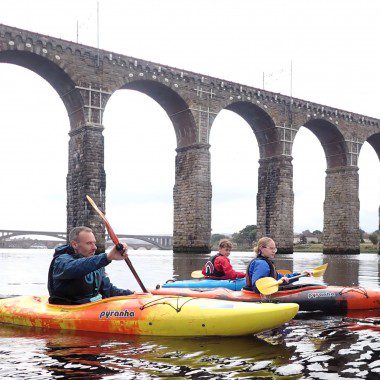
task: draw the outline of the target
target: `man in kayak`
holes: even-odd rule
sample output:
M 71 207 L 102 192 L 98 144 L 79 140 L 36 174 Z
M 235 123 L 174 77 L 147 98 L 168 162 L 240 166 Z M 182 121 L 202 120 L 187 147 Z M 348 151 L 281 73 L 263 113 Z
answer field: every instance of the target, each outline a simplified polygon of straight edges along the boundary
M 264 277 L 272 277 L 276 280 L 282 279 L 284 284 L 288 284 L 297 281 L 298 279 L 292 280 L 292 277 L 300 275 L 300 273 L 296 272 L 284 275 L 277 272 L 273 262 L 277 250 L 275 242 L 270 237 L 262 237 L 258 242 L 257 246 L 254 247 L 254 258 L 248 265 L 246 273 L 246 285 L 245 289 L 255 291 L 256 293 L 260 293 L 255 285 L 256 281 Z M 301 273 L 310 275 L 310 271 L 305 271 Z
M 56 248 L 50 265 L 48 277 L 49 303 L 56 304 L 81 304 L 95 301 L 105 298 L 132 294 L 133 292 L 129 290 L 119 289 L 112 284 L 105 272 L 105 267 L 114 260 L 123 260 L 127 255 L 128 246 L 123 243 L 123 251 L 118 251 L 115 246 L 107 253 L 95 254 L 97 248 L 95 236 L 90 228 L 82 226 L 76 227 L 69 233 L 69 245 L 64 245 Z
M 218 253 L 209 259 L 206 263 L 202 269 L 202 273 L 206 278 L 223 280 L 230 279 L 232 280 L 245 277 L 245 272 L 238 272 L 233 269 L 230 263 L 228 256 L 230 255 L 232 248 L 232 243 L 227 239 L 222 239 L 219 243 L 219 249 Z

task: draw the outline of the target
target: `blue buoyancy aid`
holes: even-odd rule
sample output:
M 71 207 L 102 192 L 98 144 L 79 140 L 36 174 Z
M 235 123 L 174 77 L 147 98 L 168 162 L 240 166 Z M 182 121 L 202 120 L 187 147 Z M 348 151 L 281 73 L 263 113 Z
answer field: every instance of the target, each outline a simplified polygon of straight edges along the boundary
M 254 290 L 254 288 L 252 285 L 252 281 L 249 271 L 250 273 L 250 268 L 253 263 L 258 260 L 262 260 L 266 262 L 268 264 L 270 271 L 269 276 L 272 277 L 277 280 L 277 272 L 274 265 L 272 261 L 265 257 L 259 254 L 259 255 L 250 262 L 247 267 L 246 274 L 246 286 L 243 288 L 249 290 Z

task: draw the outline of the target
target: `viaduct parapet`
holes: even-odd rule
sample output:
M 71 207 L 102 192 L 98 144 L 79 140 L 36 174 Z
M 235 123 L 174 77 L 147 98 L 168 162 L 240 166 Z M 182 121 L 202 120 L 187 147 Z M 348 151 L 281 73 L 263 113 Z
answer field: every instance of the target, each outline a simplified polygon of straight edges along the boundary
M 359 253 L 358 157 L 362 144 L 366 141 L 373 147 L 380 159 L 380 120 L 370 117 L 208 76 L 155 63 L 0 24 L 0 62 L 11 63 L 30 69 L 48 81 L 59 95 L 67 110 L 70 125 L 69 164 L 67 179 L 67 229 L 84 224 L 92 227 L 100 243 L 100 250 L 104 247 L 104 230 L 96 214 L 87 203 L 85 195 L 90 195 L 101 208 L 105 210 L 106 180 L 104 164 L 103 112 L 111 95 L 119 89 L 131 89 L 142 92 L 157 101 L 169 116 L 176 134 L 177 143 L 175 167 L 173 248 L 174 252 L 208 252 L 211 230 L 211 196 L 209 137 L 213 122 L 218 113 L 224 109 L 237 113 L 247 121 L 258 142 L 260 152 L 257 203 L 257 221 L 259 237 L 266 235 L 276 239 L 280 253 L 291 253 L 293 249 L 293 185 L 292 148 L 294 139 L 300 127 L 304 126 L 315 134 L 324 149 L 327 165 L 324 210 L 324 253 Z

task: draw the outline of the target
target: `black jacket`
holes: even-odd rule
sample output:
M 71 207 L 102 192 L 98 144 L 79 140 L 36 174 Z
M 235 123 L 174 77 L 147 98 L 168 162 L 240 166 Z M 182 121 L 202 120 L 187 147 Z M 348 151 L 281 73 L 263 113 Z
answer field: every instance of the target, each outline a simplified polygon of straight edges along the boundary
M 70 245 L 65 245 L 57 248 L 54 253 L 53 259 L 50 265 L 48 278 L 49 302 L 55 304 L 81 304 L 90 302 L 95 299 L 106 298 L 115 296 L 128 295 L 134 293 L 129 290 L 120 289 L 112 285 L 104 269 L 110 262 L 107 258 L 106 253 L 103 253 L 89 257 L 84 257 L 80 254 L 76 254 Z

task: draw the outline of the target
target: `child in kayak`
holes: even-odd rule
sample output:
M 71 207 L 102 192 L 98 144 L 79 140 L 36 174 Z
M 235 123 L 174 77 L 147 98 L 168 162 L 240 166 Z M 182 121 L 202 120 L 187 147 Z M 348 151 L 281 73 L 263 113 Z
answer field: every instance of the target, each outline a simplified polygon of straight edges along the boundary
M 245 272 L 238 272 L 233 269 L 231 265 L 230 261 L 228 257 L 230 255 L 232 248 L 232 243 L 227 239 L 222 239 L 219 243 L 219 249 L 218 253 L 209 259 L 204 266 L 202 270 L 202 273 L 206 278 L 224 280 L 229 279 L 233 280 L 239 278 L 245 278 Z
M 272 277 L 276 280 L 283 279 L 283 284 L 288 284 L 299 280 L 291 278 L 300 275 L 300 273 L 296 272 L 284 275 L 277 272 L 273 262 L 277 249 L 274 240 L 268 237 L 262 237 L 258 242 L 257 246 L 254 247 L 254 258 L 248 265 L 246 273 L 246 285 L 245 289 L 255 291 L 256 293 L 260 293 L 255 285 L 256 281 L 264 277 Z M 310 275 L 310 271 L 305 271 L 301 273 Z

